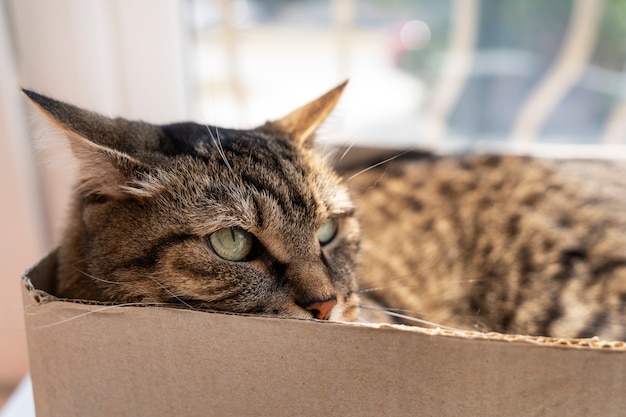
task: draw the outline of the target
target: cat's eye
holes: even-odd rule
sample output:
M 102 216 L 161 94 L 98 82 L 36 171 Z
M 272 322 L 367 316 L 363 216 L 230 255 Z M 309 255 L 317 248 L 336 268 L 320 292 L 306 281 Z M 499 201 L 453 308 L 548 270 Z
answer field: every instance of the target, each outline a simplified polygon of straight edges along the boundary
M 319 241 L 321 245 L 325 245 L 332 241 L 336 235 L 338 230 L 338 222 L 335 217 L 331 217 L 324 222 L 317 232 L 317 236 Z
M 250 233 L 239 227 L 227 227 L 216 231 L 209 236 L 209 242 L 215 253 L 223 259 L 231 261 L 243 261 L 249 256 L 252 251 L 254 244 L 254 236 Z

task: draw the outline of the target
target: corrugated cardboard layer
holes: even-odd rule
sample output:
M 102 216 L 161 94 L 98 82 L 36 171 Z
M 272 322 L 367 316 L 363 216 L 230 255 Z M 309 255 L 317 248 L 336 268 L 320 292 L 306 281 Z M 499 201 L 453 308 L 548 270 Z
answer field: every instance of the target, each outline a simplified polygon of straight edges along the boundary
M 371 327 L 359 325 L 227 315 L 168 308 L 96 306 L 42 299 L 42 293 L 24 286 L 25 310 L 37 416 L 120 416 L 124 415 L 177 416 L 275 416 L 430 415 L 434 416 L 573 415 L 624 415 L 626 408 L 626 356 L 623 343 L 604 349 L 530 343 L 510 337 L 483 336 L 474 338 L 392 326 Z M 37 288 L 44 288 L 53 274 L 54 260 L 52 256 L 28 274 Z

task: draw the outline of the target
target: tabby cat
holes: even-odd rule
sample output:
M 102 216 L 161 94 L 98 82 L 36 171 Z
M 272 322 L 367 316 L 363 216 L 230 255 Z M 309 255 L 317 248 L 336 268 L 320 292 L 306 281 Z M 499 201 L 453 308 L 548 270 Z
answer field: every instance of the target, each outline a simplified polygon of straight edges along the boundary
M 193 123 L 158 125 L 105 117 L 29 91 L 24 92 L 67 139 L 79 169 L 68 224 L 58 252 L 57 297 L 119 303 L 170 304 L 192 308 L 267 315 L 353 321 L 382 307 L 408 324 L 408 315 L 454 328 L 564 337 L 598 337 L 626 340 L 626 171 L 621 164 L 596 161 L 562 161 L 498 155 L 441 156 L 408 151 L 384 161 L 350 162 L 350 152 L 327 155 L 314 145 L 315 131 L 333 108 L 344 88 L 345 83 L 283 118 L 250 130 L 233 130 Z

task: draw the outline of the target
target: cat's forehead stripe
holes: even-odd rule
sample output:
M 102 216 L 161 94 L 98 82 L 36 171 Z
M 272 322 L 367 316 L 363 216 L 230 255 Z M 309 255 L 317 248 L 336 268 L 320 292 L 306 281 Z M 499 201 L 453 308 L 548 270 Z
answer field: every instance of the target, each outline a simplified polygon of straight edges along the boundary
M 306 218 L 316 222 L 330 214 L 335 215 L 349 214 L 353 209 L 349 196 L 343 188 L 337 186 L 336 178 L 325 171 L 327 165 L 319 155 L 298 148 L 287 138 L 271 133 L 257 130 L 245 131 L 226 129 L 217 130 L 213 127 L 188 123 L 166 126 L 170 144 L 170 152 L 188 154 L 205 162 L 198 167 L 206 166 L 206 185 L 213 191 L 205 195 L 216 202 L 225 194 L 234 197 L 232 204 L 242 207 L 246 198 L 250 201 L 249 206 L 254 207 L 255 216 L 247 216 L 248 220 L 240 226 L 264 228 L 269 221 L 293 222 L 293 214 L 298 213 L 299 222 Z M 205 150 L 219 146 L 223 156 L 211 149 L 207 155 Z M 233 190 L 238 190 L 244 194 L 233 196 Z M 228 160 L 228 165 L 232 167 L 231 172 L 223 159 Z M 220 181 L 216 182 L 215 175 L 219 175 Z
M 311 203 L 306 201 L 304 196 L 291 184 L 283 182 L 271 181 L 264 181 L 258 176 L 243 173 L 240 178 L 246 186 L 248 190 L 257 195 L 262 194 L 269 195 L 274 202 L 280 207 L 283 213 L 289 213 L 295 209 L 306 212 L 310 211 Z

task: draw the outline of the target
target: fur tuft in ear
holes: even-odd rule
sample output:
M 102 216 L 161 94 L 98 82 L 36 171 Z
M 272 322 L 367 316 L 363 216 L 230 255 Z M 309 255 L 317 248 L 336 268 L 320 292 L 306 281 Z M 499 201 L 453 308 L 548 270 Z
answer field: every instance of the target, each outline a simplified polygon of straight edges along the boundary
M 266 123 L 262 128 L 267 128 L 289 134 L 299 145 L 305 145 L 312 139 L 317 129 L 323 122 L 335 106 L 339 99 L 348 82 L 346 81 L 320 97 L 297 109 L 281 119 L 271 122 Z
M 159 170 L 152 169 L 134 157 L 121 150 L 107 146 L 101 143 L 107 141 L 106 135 L 114 134 L 119 142 L 125 138 L 131 143 L 132 134 L 124 135 L 119 124 L 129 125 L 133 123 L 120 119 L 114 120 L 47 97 L 27 90 L 23 90 L 54 129 L 62 133 L 67 140 L 72 153 L 78 164 L 76 183 L 77 190 L 84 195 L 102 195 L 113 198 L 125 198 L 131 196 L 148 197 L 161 190 L 167 175 Z
M 67 133 L 72 151 L 79 163 L 76 186 L 79 192 L 86 195 L 96 194 L 114 198 L 123 198 L 131 195 L 145 197 L 152 195 L 160 189 L 149 174 L 149 168 L 134 158 L 118 151 L 103 147 L 71 133 Z

